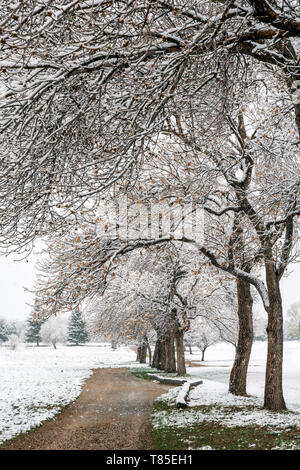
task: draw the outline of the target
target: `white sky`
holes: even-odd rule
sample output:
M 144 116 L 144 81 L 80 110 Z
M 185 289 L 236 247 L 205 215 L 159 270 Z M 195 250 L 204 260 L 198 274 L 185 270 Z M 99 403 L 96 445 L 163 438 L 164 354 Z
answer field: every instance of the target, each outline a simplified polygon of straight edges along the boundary
M 5 317 L 6 319 L 25 320 L 32 309 L 27 304 L 33 302 L 33 294 L 24 291 L 24 287 L 29 289 L 33 289 L 35 276 L 35 263 L 36 259 L 32 254 L 27 260 L 19 261 L 14 261 L 14 256 L 5 257 L 0 255 L 0 317 Z
M 19 261 L 13 261 L 17 257 L 12 255 L 8 257 L 0 256 L 0 317 L 17 320 L 25 320 L 31 311 L 29 304 L 33 304 L 34 294 L 24 291 L 24 287 L 33 290 L 36 273 L 35 266 L 38 254 L 31 254 L 27 260 Z M 282 278 L 281 285 L 284 313 L 291 304 L 300 301 L 300 264 L 295 264 L 289 268 L 289 276 Z M 257 305 L 258 311 L 263 311 L 262 305 Z

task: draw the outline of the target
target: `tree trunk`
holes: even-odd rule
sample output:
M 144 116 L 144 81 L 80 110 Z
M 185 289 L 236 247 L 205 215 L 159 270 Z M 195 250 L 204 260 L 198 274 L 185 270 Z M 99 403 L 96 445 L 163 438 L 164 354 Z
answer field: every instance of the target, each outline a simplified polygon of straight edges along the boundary
M 206 360 L 204 359 L 205 357 L 205 352 L 207 348 L 203 348 L 205 349 L 202 349 L 201 353 L 202 352 L 201 362 L 202 361 Z
M 146 363 L 147 347 L 146 345 L 142 345 L 141 349 L 141 353 L 139 362 L 142 363 Z
M 148 342 L 146 337 L 144 337 L 140 346 L 140 353 L 139 362 L 142 363 L 146 363 L 147 351 L 147 346 Z
M 162 370 L 163 368 L 162 366 L 164 361 L 163 360 L 163 349 L 162 340 L 158 335 L 156 342 L 153 357 L 152 363 L 152 367 L 157 369 Z
M 156 368 L 157 368 L 157 364 L 158 348 L 158 338 L 157 341 L 156 341 L 153 354 L 152 359 L 151 367 Z
M 178 329 L 175 336 L 176 341 L 176 345 L 177 365 L 177 371 L 178 375 L 185 375 L 186 373 L 185 359 L 184 350 L 184 331 Z
M 282 378 L 283 346 L 283 326 L 282 303 L 279 282 L 275 269 L 275 263 L 272 261 L 267 261 L 265 265 L 266 273 L 266 280 L 269 297 L 270 306 L 266 309 L 268 313 L 268 323 L 267 327 L 268 341 L 268 347 L 266 373 L 264 402 L 264 407 L 271 410 L 285 410 L 286 407 L 283 395 Z
M 149 365 L 151 365 L 152 357 L 152 353 L 151 348 L 149 342 L 147 344 L 147 348 L 149 356 Z
M 247 375 L 248 367 L 253 341 L 253 316 L 252 312 L 253 300 L 251 295 L 250 284 L 242 279 L 236 279 L 237 288 L 238 308 L 239 334 L 238 343 L 236 347 L 235 360 L 231 371 L 229 385 L 229 392 L 235 395 L 240 395 L 244 396 L 247 395 L 246 387 L 247 383 Z
M 155 346 L 152 363 L 152 367 L 161 370 L 168 372 L 176 372 L 175 346 L 174 345 L 174 335 L 173 330 L 169 330 L 169 331 L 158 336 Z
M 141 347 L 140 344 L 137 348 L 137 353 L 136 362 L 140 362 L 141 352 Z
M 173 332 L 169 332 L 165 337 L 164 340 L 165 360 L 164 366 L 163 369 L 167 372 L 176 372 L 176 362 L 175 353 L 174 336 Z

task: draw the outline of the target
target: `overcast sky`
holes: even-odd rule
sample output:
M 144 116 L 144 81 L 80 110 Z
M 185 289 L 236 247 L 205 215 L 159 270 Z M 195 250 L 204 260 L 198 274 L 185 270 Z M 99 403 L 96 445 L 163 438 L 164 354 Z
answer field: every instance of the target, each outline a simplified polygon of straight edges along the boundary
M 34 297 L 32 293 L 24 291 L 24 287 L 33 290 L 36 273 L 35 265 L 39 254 L 33 254 L 27 260 L 19 261 L 13 261 L 16 257 L 11 255 L 8 257 L 0 256 L 0 300 L 1 298 L 0 316 L 8 319 L 23 320 L 29 315 L 31 308 L 27 304 L 32 304 Z M 289 268 L 290 275 L 281 281 L 282 295 L 283 301 L 284 313 L 291 304 L 300 300 L 300 264 L 295 264 Z M 259 311 L 263 311 L 262 305 L 256 307 Z
M 14 261 L 14 256 L 5 257 L 0 255 L 0 317 L 2 317 L 20 320 L 26 319 L 31 310 L 27 303 L 32 303 L 34 295 L 24 291 L 24 287 L 31 289 L 33 289 L 35 274 L 35 257 L 31 256 L 25 261 Z

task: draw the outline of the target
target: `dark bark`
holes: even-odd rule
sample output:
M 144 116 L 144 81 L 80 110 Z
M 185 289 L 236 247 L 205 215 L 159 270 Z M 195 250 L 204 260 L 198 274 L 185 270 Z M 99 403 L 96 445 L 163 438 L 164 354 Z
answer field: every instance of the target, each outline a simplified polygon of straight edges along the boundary
M 172 331 L 170 333 L 165 336 L 164 340 L 165 358 L 165 363 L 164 370 L 167 372 L 176 372 L 176 361 L 175 354 L 174 335 Z
M 152 360 L 152 353 L 151 348 L 149 342 L 147 343 L 147 347 L 149 358 L 149 364 L 151 364 Z
M 139 362 L 142 363 L 146 363 L 147 351 L 147 347 L 148 341 L 146 337 L 144 337 L 140 346 L 140 355 Z
M 164 362 L 163 353 L 162 339 L 159 336 L 156 341 L 153 357 L 152 363 L 152 367 L 157 369 L 162 370 Z
M 136 361 L 142 363 L 146 363 L 147 351 L 148 344 L 148 340 L 146 336 L 142 338 L 142 339 L 139 343 L 137 349 L 137 356 Z
M 139 361 L 141 363 L 146 363 L 147 349 L 147 345 L 142 345 L 141 349 L 141 353 Z
M 155 346 L 152 363 L 152 367 L 160 370 L 164 370 L 167 372 L 175 372 L 176 370 L 175 350 L 174 343 L 174 336 L 169 333 L 158 337 Z
M 151 367 L 156 368 L 158 369 L 157 365 L 158 361 L 158 357 L 159 339 L 156 340 L 158 341 L 156 341 L 153 354 L 152 359 Z
M 206 348 L 202 349 L 201 353 L 202 352 L 201 362 L 202 361 L 206 360 L 205 359 L 205 352 L 207 348 L 205 347 Z
M 270 258 L 265 264 L 267 289 L 268 287 L 269 301 L 270 305 L 266 309 L 268 313 L 268 324 L 267 328 L 268 340 L 268 347 L 266 373 L 264 403 L 264 407 L 271 410 L 285 410 L 286 407 L 283 395 L 282 378 L 283 346 L 283 325 L 282 302 L 279 284 L 279 280 L 276 273 L 275 264 Z
M 137 348 L 137 354 L 136 361 L 139 362 L 140 362 L 141 352 L 141 348 L 140 344 Z
M 177 371 L 178 375 L 182 375 L 186 374 L 185 358 L 184 351 L 184 331 L 178 329 L 175 336 L 176 344 L 177 367 Z
M 246 395 L 247 377 L 248 366 L 253 342 L 253 316 L 252 312 L 253 300 L 251 295 L 250 284 L 242 279 L 236 279 L 237 288 L 238 308 L 239 334 L 236 348 L 235 359 L 231 372 L 229 386 L 229 392 L 235 395 Z

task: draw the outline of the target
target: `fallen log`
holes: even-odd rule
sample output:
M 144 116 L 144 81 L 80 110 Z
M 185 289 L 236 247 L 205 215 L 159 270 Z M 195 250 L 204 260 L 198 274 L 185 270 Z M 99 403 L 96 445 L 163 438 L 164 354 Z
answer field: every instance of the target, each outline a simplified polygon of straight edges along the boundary
M 188 395 L 191 389 L 195 386 L 202 384 L 204 382 L 201 380 L 195 380 L 193 381 L 187 381 L 182 385 L 181 389 L 178 394 L 176 400 L 176 407 L 179 409 L 183 409 L 187 407 L 187 401 Z
M 160 382 L 165 384 L 176 385 L 182 385 L 187 381 L 186 379 L 182 379 L 169 377 L 165 377 L 150 373 L 147 374 L 147 375 L 152 378 L 159 381 Z
M 179 409 L 183 409 L 187 407 L 187 398 L 191 388 L 192 388 L 203 383 L 203 380 L 192 380 L 184 379 L 169 377 L 165 377 L 150 373 L 146 374 L 152 378 L 160 382 L 165 384 L 176 385 L 182 385 L 181 389 L 178 394 L 176 400 L 176 407 Z
M 188 382 L 185 382 L 181 388 L 180 391 L 177 396 L 176 401 L 176 407 L 179 409 L 183 409 L 187 407 L 187 402 L 186 402 L 190 388 L 190 386 Z

